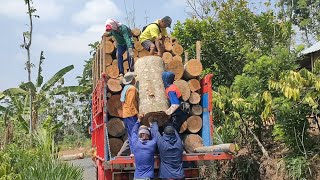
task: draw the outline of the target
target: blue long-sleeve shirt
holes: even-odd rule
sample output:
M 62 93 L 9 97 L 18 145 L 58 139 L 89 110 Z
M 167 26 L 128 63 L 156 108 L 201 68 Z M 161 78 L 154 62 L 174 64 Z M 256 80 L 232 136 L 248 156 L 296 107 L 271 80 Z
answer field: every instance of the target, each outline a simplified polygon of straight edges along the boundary
M 158 129 L 158 123 L 154 122 L 151 127 L 151 133 L 153 137 L 155 137 L 160 155 L 160 162 L 159 177 L 162 178 L 183 178 L 184 176 L 183 166 L 182 164 L 183 146 L 182 142 L 176 130 L 174 135 L 169 135 L 165 134 L 164 133 L 162 137 Z
M 135 178 L 154 178 L 154 156 L 156 148 L 156 139 L 152 137 L 152 139 L 147 141 L 141 142 L 138 137 L 138 130 L 140 126 L 140 122 L 136 122 L 132 130 L 132 134 L 131 138 L 133 146 L 134 158 L 136 166 L 135 172 L 134 175 Z

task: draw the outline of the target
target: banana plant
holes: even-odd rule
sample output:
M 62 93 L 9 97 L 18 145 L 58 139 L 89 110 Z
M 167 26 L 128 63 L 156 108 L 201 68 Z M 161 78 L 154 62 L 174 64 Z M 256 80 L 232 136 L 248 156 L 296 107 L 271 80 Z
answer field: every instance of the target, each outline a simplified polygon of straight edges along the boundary
M 31 88 L 31 95 L 33 100 L 32 105 L 32 112 L 29 111 L 29 113 L 32 113 L 32 120 L 31 127 L 33 131 L 36 127 L 38 122 L 40 110 L 47 109 L 50 105 L 50 96 L 57 95 L 62 95 L 69 92 L 78 92 L 86 91 L 86 89 L 79 86 L 61 86 L 63 85 L 56 86 L 57 82 L 63 81 L 63 76 L 74 68 L 74 66 L 70 65 L 61 69 L 46 82 L 43 82 L 42 70 L 42 66 L 45 58 L 42 51 L 41 51 L 36 83 L 31 82 L 23 83 L 17 88 L 11 88 L 1 93 L 0 97 L 6 96 L 10 96 L 11 101 L 16 101 L 17 99 L 15 96 L 18 94 L 22 94 L 24 97 L 24 99 L 27 99 L 28 92 Z M 17 110 L 21 110 L 21 103 L 18 102 L 13 104 L 15 105 Z M 6 110 L 3 107 L 2 110 Z M 23 117 L 19 119 L 23 119 Z M 1 106 L 0 109 L 1 112 Z

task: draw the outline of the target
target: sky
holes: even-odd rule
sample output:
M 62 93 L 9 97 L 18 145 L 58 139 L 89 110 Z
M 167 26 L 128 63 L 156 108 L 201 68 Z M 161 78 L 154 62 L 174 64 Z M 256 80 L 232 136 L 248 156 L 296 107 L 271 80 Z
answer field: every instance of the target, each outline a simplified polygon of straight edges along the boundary
M 96 41 L 100 41 L 104 31 L 106 18 L 114 18 L 126 24 L 126 12 L 131 12 L 135 8 L 135 23 L 137 27 L 141 28 L 149 23 L 168 15 L 173 19 L 173 25 L 178 20 L 182 21 L 187 18 L 185 0 L 103 0 L 33 0 L 33 5 L 37 10 L 36 14 L 41 17 L 33 20 L 34 28 L 31 49 L 31 61 L 36 67 L 32 69 L 32 80 L 35 82 L 38 67 L 40 52 L 44 51 L 45 60 L 43 66 L 44 83 L 57 72 L 64 67 L 72 64 L 76 67 L 65 76 L 65 81 L 66 85 L 77 85 L 76 77 L 82 74 L 84 60 L 90 59 L 88 44 Z M 28 30 L 28 22 L 27 7 L 23 0 L 1 0 L 0 13 L 0 22 L 1 26 L 0 41 L 0 91 L 13 87 L 17 87 L 21 82 L 27 82 L 27 72 L 25 69 L 25 63 L 27 59 L 26 51 L 19 46 L 24 43 L 22 33 Z

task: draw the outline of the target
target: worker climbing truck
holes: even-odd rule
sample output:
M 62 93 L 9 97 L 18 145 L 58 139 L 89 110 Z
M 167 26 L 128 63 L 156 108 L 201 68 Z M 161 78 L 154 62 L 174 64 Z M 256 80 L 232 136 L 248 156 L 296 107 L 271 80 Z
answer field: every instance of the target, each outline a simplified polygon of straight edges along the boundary
M 93 158 L 97 171 L 97 180 L 120 180 L 133 179 L 135 167 L 134 160 L 134 156 L 117 156 L 117 153 L 120 149 L 123 143 L 126 143 L 126 132 L 121 118 L 122 110 L 121 103 L 119 100 L 122 87 L 118 78 L 119 72 L 116 65 L 113 60 L 115 57 L 112 39 L 103 36 L 100 46 L 97 49 L 94 57 L 92 69 L 93 77 L 92 108 L 92 116 L 90 129 L 92 142 Z M 230 152 L 235 147 L 227 144 L 224 146 L 213 146 L 213 134 L 212 101 L 212 74 L 205 75 L 202 79 L 191 71 L 197 70 L 197 65 L 200 61 L 200 43 L 197 43 L 197 59 L 187 60 L 187 54 L 185 54 L 185 64 L 183 65 L 181 60 L 172 58 L 183 53 L 175 52 L 171 46 L 171 51 L 165 51 L 172 53 L 170 62 L 166 62 L 168 59 L 165 53 L 162 58 L 156 58 L 163 60 L 165 70 L 173 71 L 177 77 L 182 78 L 185 74 L 189 75 L 188 81 L 185 81 L 187 84 L 181 82 L 185 80 L 177 80 L 176 84 L 181 90 L 183 99 L 191 103 L 191 114 L 181 127 L 180 134 L 182 135 L 186 153 L 183 154 L 183 163 L 185 179 L 199 179 L 199 170 L 201 166 L 209 164 L 215 160 L 225 160 L 234 158 Z M 135 42 L 135 62 L 150 58 L 154 58 L 154 56 L 147 56 L 143 49 L 139 49 L 138 41 Z M 158 177 L 158 170 L 160 162 L 158 154 L 155 154 L 155 177 Z M 174 47 L 178 44 L 177 40 L 173 45 L 172 40 L 168 42 Z M 175 68 L 170 68 L 170 63 Z M 188 70 L 188 62 L 191 67 Z M 182 89 L 180 84 L 185 85 Z M 190 79 L 192 73 L 194 78 Z M 202 65 L 199 70 L 202 71 Z M 181 50 L 180 46 L 177 50 Z M 156 83 L 163 83 L 161 81 Z

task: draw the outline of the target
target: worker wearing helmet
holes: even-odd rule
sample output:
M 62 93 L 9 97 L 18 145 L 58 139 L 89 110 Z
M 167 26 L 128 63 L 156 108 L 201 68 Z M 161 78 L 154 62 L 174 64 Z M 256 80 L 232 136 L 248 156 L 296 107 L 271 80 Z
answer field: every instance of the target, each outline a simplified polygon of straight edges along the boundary
M 117 45 L 118 66 L 120 76 L 124 76 L 123 55 L 127 50 L 127 56 L 129 67 L 129 69 L 132 73 L 134 70 L 134 63 L 133 58 L 134 58 L 132 34 L 130 28 L 123 24 L 113 19 L 108 19 L 105 24 L 106 24 L 106 31 L 108 36 L 112 36 L 116 39 Z
M 132 131 L 132 135 L 131 138 L 133 145 L 134 159 L 136 167 L 135 170 L 134 175 L 134 179 L 153 179 L 154 177 L 154 156 L 156 149 L 156 141 L 151 135 L 150 131 L 147 126 L 141 125 L 141 120 L 142 116 L 139 116 L 139 118 L 134 127 Z
M 151 55 L 154 55 L 157 49 L 157 55 L 161 57 L 162 57 L 162 55 L 164 50 L 163 43 L 164 45 L 165 36 L 169 35 L 168 34 L 166 28 L 169 27 L 170 29 L 172 21 L 172 20 L 169 16 L 165 16 L 165 17 L 150 24 L 144 29 L 139 38 L 139 39 L 141 43 L 144 48 L 145 49 L 149 51 Z M 161 45 L 160 41 L 161 39 L 162 43 Z
M 160 178 L 164 179 L 177 180 L 184 179 L 184 174 L 182 161 L 183 149 L 183 145 L 178 133 L 177 132 L 174 128 L 173 126 L 169 126 L 165 127 L 162 137 L 160 133 L 157 122 L 153 122 L 151 126 L 152 135 L 153 135 L 157 142 L 157 146 L 159 151 L 160 157 L 159 179 Z

